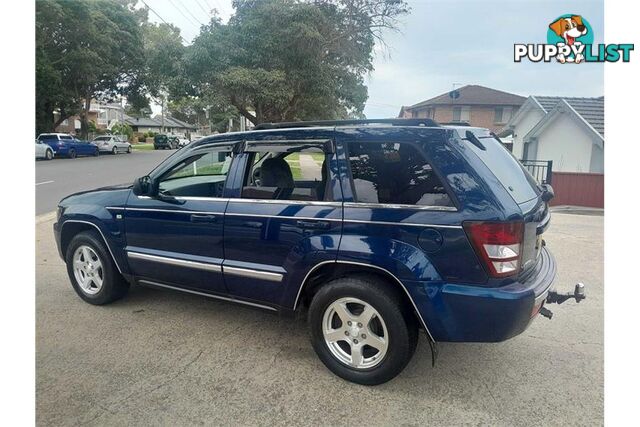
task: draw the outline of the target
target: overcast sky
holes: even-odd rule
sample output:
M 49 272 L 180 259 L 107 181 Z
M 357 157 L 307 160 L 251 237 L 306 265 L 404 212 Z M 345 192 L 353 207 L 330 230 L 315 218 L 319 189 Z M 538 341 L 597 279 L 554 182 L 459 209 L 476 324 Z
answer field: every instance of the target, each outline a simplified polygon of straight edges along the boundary
M 389 47 L 387 51 L 377 51 L 375 69 L 367 78 L 369 97 L 364 113 L 370 118 L 396 117 L 402 105 L 410 105 L 449 91 L 454 85 L 478 84 L 526 96 L 530 95 L 599 96 L 604 95 L 604 68 L 602 64 L 574 64 L 513 62 L 513 43 L 546 43 L 547 26 L 558 16 L 569 13 L 582 15 L 593 27 L 594 43 L 603 43 L 604 11 L 603 1 L 523 0 L 420 0 L 408 1 L 413 11 L 402 19 L 401 33 L 388 33 L 385 38 Z M 233 12 L 230 0 L 145 0 L 163 19 L 179 27 L 184 38 L 189 42 L 198 34 L 200 24 L 209 21 L 208 11 L 215 8 L 225 22 Z M 159 18 L 150 11 L 150 21 L 159 22 Z M 609 41 L 622 43 L 626 41 Z

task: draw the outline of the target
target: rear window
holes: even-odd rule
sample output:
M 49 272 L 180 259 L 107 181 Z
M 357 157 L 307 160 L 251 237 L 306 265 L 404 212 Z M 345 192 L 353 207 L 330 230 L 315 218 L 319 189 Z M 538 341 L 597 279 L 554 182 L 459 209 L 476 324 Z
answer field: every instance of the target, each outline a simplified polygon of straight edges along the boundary
M 467 141 L 465 146 L 469 147 L 487 166 L 502 185 L 510 194 L 516 203 L 521 204 L 538 197 L 535 181 L 514 156 L 506 149 L 498 138 L 494 136 L 488 131 L 473 129 L 472 131 L 486 149 L 484 150 Z M 465 136 L 465 131 L 459 131 L 463 139 Z
M 356 201 L 362 203 L 372 203 L 429 206 L 453 206 L 453 205 L 440 180 L 419 149 L 412 144 L 392 142 L 386 143 L 363 143 L 349 143 L 349 157 L 352 179 L 352 188 Z
M 108 136 L 100 136 L 102 137 L 98 137 L 93 140 L 96 141 L 100 141 L 109 140 L 112 138 Z

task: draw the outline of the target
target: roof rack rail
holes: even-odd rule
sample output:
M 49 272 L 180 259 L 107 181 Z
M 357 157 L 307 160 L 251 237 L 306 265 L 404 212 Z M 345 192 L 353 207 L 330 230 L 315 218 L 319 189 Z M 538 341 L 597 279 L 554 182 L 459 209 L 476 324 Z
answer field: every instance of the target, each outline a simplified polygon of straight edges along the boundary
M 440 123 L 440 125 L 449 126 L 458 126 L 471 127 L 471 125 L 469 122 L 463 121 L 465 122 L 448 122 Z
M 304 127 L 338 126 L 351 125 L 387 124 L 395 126 L 417 126 L 434 127 L 441 126 L 433 120 L 424 118 L 412 118 L 408 119 L 394 118 L 392 119 L 359 119 L 337 120 L 304 121 L 296 122 L 264 123 L 259 124 L 252 129 L 256 130 L 279 129 L 287 128 Z

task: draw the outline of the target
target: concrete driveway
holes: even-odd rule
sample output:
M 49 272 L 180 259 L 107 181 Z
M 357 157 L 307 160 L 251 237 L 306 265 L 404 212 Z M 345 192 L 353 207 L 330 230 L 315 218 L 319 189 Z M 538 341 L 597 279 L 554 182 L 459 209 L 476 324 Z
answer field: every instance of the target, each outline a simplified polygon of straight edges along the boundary
M 375 388 L 352 384 L 335 377 L 319 362 L 308 341 L 306 322 L 283 319 L 266 312 L 186 294 L 135 287 L 125 299 L 108 306 L 96 307 L 82 302 L 71 289 L 64 266 L 55 249 L 51 228 L 53 220 L 41 220 L 37 226 L 37 356 L 37 425 L 213 425 L 336 425 L 359 424 L 382 425 L 455 425 L 459 424 L 522 425 L 601 425 L 603 421 L 603 217 L 554 214 L 546 239 L 559 264 L 557 287 L 570 291 L 577 280 L 586 282 L 588 299 L 578 305 L 572 302 L 550 307 L 555 315 L 552 321 L 539 317 L 527 331 L 512 340 L 497 344 L 441 344 L 438 365 L 432 369 L 428 342 L 422 337 L 412 362 L 397 379 Z

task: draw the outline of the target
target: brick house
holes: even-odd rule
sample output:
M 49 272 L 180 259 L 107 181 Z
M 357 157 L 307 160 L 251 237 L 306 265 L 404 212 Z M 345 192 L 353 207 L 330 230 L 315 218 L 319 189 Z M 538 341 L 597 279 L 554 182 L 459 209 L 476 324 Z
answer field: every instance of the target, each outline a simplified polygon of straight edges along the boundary
M 87 116 L 89 122 L 93 122 L 98 129 L 109 129 L 113 124 L 124 121 L 124 108 L 118 103 L 101 103 L 92 99 Z M 60 125 L 56 127 L 55 132 L 66 133 L 74 135 L 79 133 L 81 127 L 80 116 L 76 115 L 65 119 Z M 54 119 L 58 119 L 58 113 L 54 111 Z
M 484 127 L 496 132 L 502 129 L 512 116 L 525 102 L 526 98 L 514 94 L 477 85 L 467 85 L 455 90 L 458 96 L 454 99 L 449 92 L 410 106 L 403 106 L 400 111 L 399 118 L 430 118 L 441 123 L 467 123 L 473 126 Z

